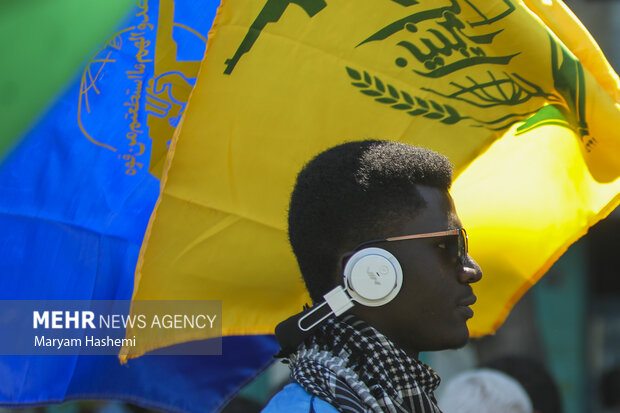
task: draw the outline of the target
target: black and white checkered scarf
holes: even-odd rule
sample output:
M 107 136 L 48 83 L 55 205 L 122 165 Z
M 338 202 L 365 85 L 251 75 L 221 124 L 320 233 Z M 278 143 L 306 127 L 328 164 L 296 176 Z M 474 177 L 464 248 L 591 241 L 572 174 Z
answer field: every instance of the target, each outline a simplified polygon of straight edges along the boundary
M 289 358 L 292 378 L 296 381 L 308 392 L 326 401 L 342 412 L 395 412 L 440 413 L 433 393 L 441 381 L 439 376 L 427 365 L 409 356 L 383 335 L 363 321 L 352 315 L 346 315 L 341 318 L 334 317 L 329 320 Z

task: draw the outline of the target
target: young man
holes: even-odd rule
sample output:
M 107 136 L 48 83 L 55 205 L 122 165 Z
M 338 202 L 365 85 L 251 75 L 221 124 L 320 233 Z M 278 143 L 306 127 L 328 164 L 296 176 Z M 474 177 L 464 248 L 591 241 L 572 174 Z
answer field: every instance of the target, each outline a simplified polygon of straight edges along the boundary
M 440 380 L 434 371 L 418 360 L 419 352 L 462 347 L 467 342 L 469 334 L 466 322 L 473 314 L 469 306 L 476 301 L 470 284 L 481 279 L 481 270 L 467 253 L 467 239 L 448 191 L 451 184 L 452 168 L 447 158 L 435 152 L 396 142 L 380 141 L 362 141 L 342 144 L 320 154 L 307 164 L 299 174 L 291 199 L 289 214 L 289 237 L 307 288 L 315 306 L 278 327 L 277 334 L 283 348 L 282 355 L 288 358 L 294 381 L 274 397 L 266 408 L 265 412 L 440 412 L 433 393 Z

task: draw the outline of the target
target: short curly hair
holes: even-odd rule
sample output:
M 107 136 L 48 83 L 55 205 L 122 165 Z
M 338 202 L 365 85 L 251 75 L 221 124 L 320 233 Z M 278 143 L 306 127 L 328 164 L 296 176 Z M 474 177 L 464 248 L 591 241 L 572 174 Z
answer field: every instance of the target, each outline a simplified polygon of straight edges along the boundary
M 288 230 L 290 243 L 295 254 L 307 289 L 314 302 L 320 301 L 324 295 L 339 282 L 340 261 L 342 254 L 361 242 L 371 239 L 394 235 L 384 233 L 394 224 L 404 217 L 412 217 L 426 204 L 417 189 L 417 185 L 424 185 L 448 191 L 452 180 L 452 166 L 446 157 L 430 150 L 392 141 L 366 140 L 345 143 L 331 148 L 319 154 L 300 170 L 291 198 L 288 219 Z

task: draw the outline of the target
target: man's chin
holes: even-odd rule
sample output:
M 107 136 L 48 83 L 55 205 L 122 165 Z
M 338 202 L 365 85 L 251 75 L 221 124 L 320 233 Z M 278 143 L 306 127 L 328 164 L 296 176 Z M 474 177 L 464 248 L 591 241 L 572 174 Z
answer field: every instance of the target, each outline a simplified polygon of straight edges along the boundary
M 458 349 L 464 347 L 469 341 L 469 331 L 466 325 L 463 330 L 460 334 L 455 336 L 454 339 L 451 344 L 453 344 L 447 349 Z
M 469 339 L 469 333 L 467 330 L 466 333 L 458 336 L 454 336 L 449 339 L 443 341 L 432 346 L 428 346 L 420 351 L 431 351 L 454 350 L 459 349 L 463 347 L 468 343 Z

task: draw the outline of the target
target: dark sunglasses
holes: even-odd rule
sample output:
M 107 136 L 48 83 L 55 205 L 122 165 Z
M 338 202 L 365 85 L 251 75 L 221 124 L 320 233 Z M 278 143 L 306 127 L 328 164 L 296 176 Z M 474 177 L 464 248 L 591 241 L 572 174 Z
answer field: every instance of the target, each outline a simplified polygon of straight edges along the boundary
M 391 237 L 366 241 L 356 246 L 354 250 L 357 251 L 369 245 L 384 242 L 391 242 L 425 238 L 448 237 L 456 241 L 456 243 L 446 243 L 446 247 L 455 261 L 464 266 L 467 262 L 468 248 L 468 237 L 464 228 L 452 230 L 428 233 L 409 235 Z

